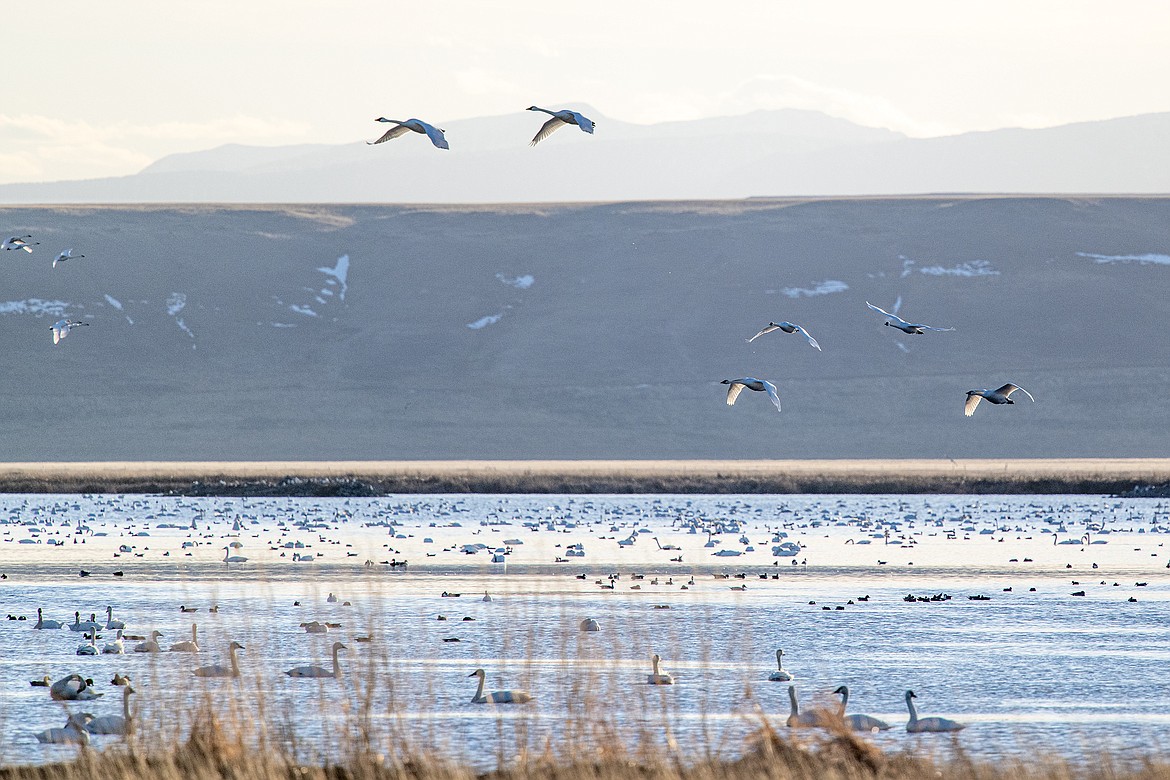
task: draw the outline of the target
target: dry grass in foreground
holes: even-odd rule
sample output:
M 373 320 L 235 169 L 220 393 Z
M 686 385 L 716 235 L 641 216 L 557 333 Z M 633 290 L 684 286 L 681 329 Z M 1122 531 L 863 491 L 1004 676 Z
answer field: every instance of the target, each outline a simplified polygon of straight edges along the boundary
M 692 761 L 676 750 L 644 748 L 634 752 L 612 739 L 604 750 L 575 749 L 572 745 L 549 746 L 542 754 L 518 756 L 504 768 L 482 773 L 464 765 L 425 755 L 400 755 L 390 759 L 369 749 L 351 749 L 346 760 L 321 766 L 300 763 L 271 743 L 257 747 L 231 734 L 213 717 L 204 717 L 184 742 L 170 749 L 133 741 L 101 752 L 83 750 L 75 761 L 45 765 L 0 768 L 0 780 L 386 780 L 670 780 L 1170 780 L 1170 763 L 1155 757 L 1122 767 L 1101 754 L 1090 763 L 1074 765 L 1057 758 L 1034 757 L 1028 760 L 977 761 L 965 756 L 956 740 L 952 758 L 934 759 L 904 753 L 886 754 L 837 723 L 820 732 L 780 733 L 764 720 L 751 738 L 742 758 L 724 761 L 706 756 Z

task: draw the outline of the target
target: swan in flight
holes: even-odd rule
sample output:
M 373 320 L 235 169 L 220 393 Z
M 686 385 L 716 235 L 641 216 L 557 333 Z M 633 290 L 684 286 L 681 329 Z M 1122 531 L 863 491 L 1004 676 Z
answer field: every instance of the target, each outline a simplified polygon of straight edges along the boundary
M 53 333 L 53 343 L 57 344 L 66 337 L 71 329 L 82 326 L 88 326 L 88 323 L 80 321 L 71 321 L 67 319 L 61 319 L 50 326 Z
M 526 110 L 542 112 L 548 114 L 553 118 L 546 121 L 529 144 L 534 146 L 551 135 L 555 131 L 566 125 L 576 125 L 586 133 L 593 134 L 595 127 L 595 123 L 577 112 L 566 109 L 558 111 L 553 111 L 535 106 L 531 106 Z
M 101 697 L 103 693 L 95 691 L 89 681 L 75 673 L 67 676 L 53 683 L 50 687 L 50 695 L 53 700 L 61 701 L 66 700 L 91 700 Z
M 123 691 L 123 715 L 111 715 L 93 718 L 85 725 L 85 729 L 91 734 L 112 735 L 127 735 L 133 733 L 133 719 L 129 706 L 129 697 L 136 691 L 129 685 L 125 685 Z
M 76 654 L 79 655 L 98 655 L 99 651 L 96 645 L 96 627 L 89 632 L 89 638 L 87 642 L 77 647 Z
M 64 727 L 60 728 L 50 728 L 35 734 L 36 739 L 41 743 L 56 744 L 68 744 L 89 745 L 89 734 L 85 728 L 92 716 L 86 713 L 77 713 L 70 715 Z
M 749 377 L 734 379 L 722 380 L 720 384 L 727 384 L 729 387 L 726 398 L 726 403 L 730 406 L 734 405 L 739 395 L 744 388 L 760 392 L 765 392 L 776 407 L 778 412 L 781 411 L 781 403 L 775 385 L 768 381 Z
M 192 623 L 192 638 L 188 641 L 183 641 L 170 645 L 169 652 L 199 652 L 200 650 L 197 640 L 197 624 Z
M 245 649 L 243 645 L 233 640 L 229 646 L 230 667 L 225 667 L 218 664 L 200 667 L 192 671 L 194 675 L 200 677 L 230 677 L 235 678 L 240 676 L 236 651 Z
M 118 628 L 116 638 L 114 641 L 106 643 L 102 649 L 102 654 L 124 654 L 125 651 L 124 646 L 123 630 Z
M 479 677 L 477 691 L 470 702 L 479 704 L 486 703 L 526 703 L 532 701 L 532 697 L 526 690 L 507 690 L 493 691 L 485 693 L 484 689 L 486 674 L 484 669 L 480 668 L 472 672 L 468 677 Z
M 225 555 L 223 562 L 228 563 L 243 563 L 248 561 L 247 557 L 235 555 L 229 555 L 230 551 L 230 547 L 224 547 Z
M 777 670 L 772 671 L 768 678 L 771 681 L 777 681 L 786 682 L 794 679 L 790 672 L 783 669 L 782 663 L 783 649 L 776 650 Z
M 785 321 L 780 323 L 771 322 L 765 327 L 752 337 L 746 340 L 749 343 L 766 334 L 779 330 L 789 334 L 798 332 L 805 337 L 810 346 L 820 351 L 822 351 L 817 341 L 802 327 L 793 323 Z
M 435 146 L 441 149 L 449 149 L 448 143 L 444 136 L 444 131 L 418 119 L 414 118 L 402 121 L 380 117 L 374 121 L 385 123 L 390 123 L 394 125 L 375 141 L 366 143 L 370 145 L 379 144 L 398 137 L 410 131 L 422 134 L 426 134 Z
M 984 389 L 970 390 L 966 392 L 967 397 L 964 408 L 965 416 L 971 417 L 983 398 L 995 405 L 1005 404 L 1015 404 L 1009 397 L 1017 390 L 1022 392 L 1034 403 L 1034 399 L 1028 391 L 1012 383 L 1008 383 L 994 390 Z
M 161 648 L 156 640 L 163 635 L 160 631 L 154 630 L 150 634 L 150 639 L 139 644 L 134 647 L 134 652 L 145 653 L 156 653 L 161 652 Z
M 890 724 L 871 716 L 860 714 L 844 715 L 849 697 L 848 687 L 843 685 L 833 691 L 834 694 L 842 695 L 842 699 L 840 712 L 849 728 L 855 731 L 867 732 L 882 731 L 890 729 Z
M 308 665 L 295 667 L 285 672 L 288 676 L 296 678 L 340 678 L 341 672 L 338 657 L 339 651 L 347 649 L 342 642 L 334 642 L 332 648 L 332 655 L 333 667 L 331 671 L 320 666 Z
M 125 625 L 123 621 L 117 621 L 112 618 L 112 606 L 107 606 L 107 620 L 105 628 L 108 630 L 124 629 Z
M 905 699 L 909 712 L 909 720 L 906 726 L 906 732 L 917 733 L 955 732 L 964 729 L 965 725 L 949 719 L 938 717 L 932 717 L 919 719 L 912 700 L 917 697 L 913 690 L 906 690 Z
M 24 239 L 32 238 L 31 234 L 23 236 L 12 236 L 0 243 L 0 248 L 7 250 L 18 250 L 22 249 L 30 254 L 33 251 L 31 247 L 39 244 L 39 242 L 28 242 Z
M 38 608 L 37 612 L 38 616 L 38 620 L 33 628 L 38 630 L 49 629 L 59 629 L 65 625 L 63 622 L 54 620 L 44 620 L 42 612 L 42 608 Z
M 52 267 L 56 267 L 58 263 L 63 263 L 68 260 L 86 257 L 83 255 L 74 255 L 71 247 L 59 253 L 53 261 Z
M 867 300 L 866 304 L 869 308 L 878 312 L 889 318 L 885 325 L 894 327 L 908 334 L 912 334 L 923 335 L 927 330 L 944 332 L 947 331 L 954 331 L 954 328 L 944 328 L 920 324 L 909 323 L 899 317 L 871 304 Z
M 661 673 L 659 668 L 661 659 L 658 654 L 654 654 L 651 659 L 652 663 L 652 673 L 647 676 L 647 683 L 653 685 L 670 685 L 674 683 L 674 679 L 669 673 Z
M 790 714 L 786 721 L 786 725 L 791 728 L 816 726 L 820 725 L 821 720 L 816 713 L 811 712 L 800 714 L 795 686 L 789 685 L 788 690 L 790 702 Z

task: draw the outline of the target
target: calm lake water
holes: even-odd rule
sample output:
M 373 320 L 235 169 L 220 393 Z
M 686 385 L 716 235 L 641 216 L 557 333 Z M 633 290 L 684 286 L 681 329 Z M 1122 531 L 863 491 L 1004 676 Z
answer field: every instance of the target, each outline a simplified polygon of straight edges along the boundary
M 940 715 L 968 724 L 957 739 L 964 749 L 983 758 L 1046 752 L 1071 758 L 1108 752 L 1122 759 L 1152 755 L 1170 736 L 1170 547 L 1170 502 L 1078 496 L 397 496 L 379 499 L 195 499 L 131 496 L 9 496 L 0 498 L 0 587 L 5 613 L 28 619 L 0 621 L 0 757 L 5 763 L 45 762 L 73 755 L 75 748 L 39 744 L 33 733 L 63 724 L 68 712 L 120 713 L 122 690 L 108 683 L 115 672 L 132 675 L 141 739 L 180 739 L 202 701 L 260 722 L 308 761 L 342 751 L 360 701 L 369 697 L 376 739 L 434 750 L 487 768 L 520 750 L 572 737 L 585 744 L 609 727 L 630 742 L 676 740 L 684 751 L 709 747 L 734 756 L 763 713 L 782 730 L 789 711 L 788 684 L 767 680 L 780 647 L 803 706 L 829 706 L 835 686 L 850 686 L 849 711 L 880 716 L 895 727 L 872 738 L 883 747 L 950 751 L 951 736 L 906 734 L 904 692 L 913 688 L 921 716 Z M 104 614 L 107 604 L 132 634 L 161 630 L 164 649 L 199 629 L 200 653 L 134 653 L 80 657 L 81 632 L 33 629 L 37 606 L 56 621 Z M 73 672 L 93 678 L 102 699 L 57 703 L 29 681 Z M 535 697 L 530 705 L 473 705 L 476 667 L 487 672 L 488 688 L 523 688 Z M 343 641 L 341 680 L 291 680 L 283 670 L 308 662 L 328 667 L 332 642 Z M 195 666 L 227 662 L 227 644 L 243 643 L 238 680 L 202 680 L 191 675 Z M 676 684 L 646 685 L 654 652 Z M 340 623 L 325 634 L 307 634 L 302 622 Z M 584 618 L 598 620 L 600 632 L 581 632 Z M 224 564 L 225 546 L 231 553 L 249 560 Z M 114 639 L 115 631 L 102 630 L 99 648 Z M 905 600 L 945 594 L 950 600 Z M 99 747 L 121 738 L 94 737 Z

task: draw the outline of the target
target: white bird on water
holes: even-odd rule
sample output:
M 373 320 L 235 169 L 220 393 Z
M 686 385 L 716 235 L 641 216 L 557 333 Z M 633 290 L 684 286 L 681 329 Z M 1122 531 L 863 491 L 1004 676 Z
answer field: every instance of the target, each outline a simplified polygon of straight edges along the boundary
M 776 652 L 777 670 L 772 671 L 769 677 L 769 681 L 777 681 L 786 682 L 794 679 L 791 673 L 783 669 L 782 662 L 783 650 L 779 648 Z
M 150 639 L 139 644 L 134 647 L 134 652 L 145 653 L 156 653 L 161 652 L 161 648 L 156 640 L 163 635 L 160 631 L 154 630 L 150 634 Z
M 116 639 L 105 644 L 102 649 L 102 654 L 124 654 L 125 651 L 124 646 L 123 629 L 117 629 Z
M 85 726 L 93 717 L 86 713 L 76 713 L 69 716 L 65 726 L 61 728 L 51 728 L 34 734 L 39 743 L 54 744 L 70 744 L 89 745 L 89 736 Z
M 548 114 L 553 118 L 547 120 L 529 144 L 534 146 L 551 135 L 555 131 L 566 125 L 576 125 L 584 132 L 593 134 L 596 123 L 577 112 L 568 109 L 553 111 L 536 106 L 531 106 L 526 110 L 542 112 Z
M 805 713 L 800 713 L 795 686 L 789 685 L 788 690 L 790 702 L 790 714 L 786 721 L 786 725 L 791 728 L 817 726 L 821 724 L 821 719 L 815 712 Z
M 215 664 L 198 668 L 192 671 L 195 676 L 207 678 L 236 678 L 240 676 L 240 671 L 237 658 L 236 651 L 246 649 L 243 645 L 233 640 L 229 646 L 229 650 L 230 668 L 219 664 Z
M 971 417 L 983 398 L 994 404 L 1015 404 L 1009 397 L 1017 390 L 1023 392 L 1034 403 L 1034 399 L 1029 392 L 1014 384 L 1008 383 L 995 390 L 983 389 L 975 389 L 967 391 L 964 409 L 965 416 Z
M 331 671 L 320 666 L 310 665 L 298 666 L 286 671 L 286 675 L 296 678 L 341 678 L 341 672 L 338 657 L 338 651 L 348 649 L 342 642 L 334 642 L 332 649 L 332 656 L 333 666 Z
M 191 640 L 182 641 L 171 645 L 168 650 L 171 652 L 201 652 L 197 640 L 197 624 L 192 623 L 192 636 Z
M 885 325 L 894 327 L 908 334 L 912 334 L 923 335 L 927 330 L 944 332 L 949 331 L 954 331 L 954 328 L 945 328 L 907 322 L 896 315 L 891 313 L 871 304 L 867 300 L 866 305 L 871 309 L 877 311 L 889 318 Z
M 745 340 L 749 343 L 766 334 L 779 330 L 789 334 L 798 332 L 805 337 L 811 347 L 821 351 L 819 344 L 803 327 L 790 322 L 785 321 L 780 323 L 771 322 L 752 337 Z
M 845 715 L 845 711 L 848 703 L 849 695 L 848 686 L 841 685 L 832 692 L 842 696 L 841 708 L 840 712 L 846 723 L 852 730 L 865 732 L 882 731 L 890 729 L 890 724 L 871 716 L 860 714 Z
M 85 726 L 88 733 L 106 735 L 128 735 L 133 733 L 133 718 L 129 706 L 129 697 L 136 691 L 129 685 L 125 685 L 123 692 L 123 715 L 111 715 L 92 718 Z
M 58 263 L 63 263 L 68 260 L 86 257 L 83 255 L 72 255 L 74 249 L 70 248 L 59 253 L 53 261 L 52 266 L 56 267 Z
M 370 145 L 378 144 L 391 140 L 411 131 L 427 135 L 435 146 L 441 149 L 449 149 L 448 143 L 444 136 L 444 131 L 416 118 L 412 118 L 404 121 L 389 119 L 384 117 L 380 117 L 374 121 L 394 124 L 395 126 L 386 131 L 381 137 L 372 142 L 366 142 Z
M 90 700 L 98 698 L 104 695 L 93 688 L 86 679 L 75 673 L 67 676 L 57 681 L 50 686 L 50 695 L 53 700 Z
M 224 547 L 225 555 L 223 562 L 228 563 L 243 563 L 248 561 L 248 558 L 243 556 L 234 556 L 230 555 L 230 547 Z
M 90 629 L 88 642 L 78 646 L 76 653 L 78 655 L 100 655 L 99 650 L 96 645 L 96 634 L 97 628 Z
M 906 726 L 906 731 L 912 733 L 945 732 L 954 732 L 964 729 L 965 725 L 949 719 L 939 717 L 919 718 L 912 700 L 917 697 L 913 690 L 906 690 L 905 699 L 909 712 L 909 720 Z
M 531 701 L 532 697 L 527 691 L 519 690 L 505 690 L 484 692 L 486 674 L 484 669 L 478 668 L 469 677 L 479 677 L 477 690 L 471 701 L 473 703 L 526 703 Z
M 88 326 L 88 323 L 79 321 L 72 321 L 65 319 L 61 319 L 50 326 L 53 333 L 53 343 L 57 344 L 67 336 L 70 330 L 77 327 Z
M 722 380 L 720 384 L 728 384 L 729 386 L 726 398 L 726 404 L 732 406 L 744 388 L 759 392 L 766 392 L 772 402 L 776 407 L 778 412 L 781 411 L 781 403 L 775 385 L 768 381 L 749 377 L 734 379 Z
M 661 660 L 659 654 L 654 654 L 651 659 L 652 663 L 652 673 L 647 676 L 647 683 L 653 685 L 670 685 L 674 683 L 674 679 L 670 674 L 661 672 L 659 667 Z
M 31 234 L 23 236 L 13 236 L 6 239 L 0 244 L 0 248 L 7 250 L 18 250 L 22 249 L 30 254 L 33 251 L 31 247 L 39 244 L 39 242 L 28 242 L 24 239 L 32 238 Z
M 54 620 L 47 620 L 43 618 L 42 609 L 38 607 L 37 613 L 38 615 L 38 620 L 33 628 L 38 630 L 49 629 L 57 629 L 61 628 L 66 624 L 62 622 Z

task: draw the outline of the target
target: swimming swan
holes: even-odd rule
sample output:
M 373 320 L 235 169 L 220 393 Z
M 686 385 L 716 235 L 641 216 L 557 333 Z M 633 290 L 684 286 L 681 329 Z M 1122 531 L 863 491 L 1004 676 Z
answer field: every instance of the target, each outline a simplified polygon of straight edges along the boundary
M 135 646 L 133 652 L 146 653 L 156 653 L 161 652 L 161 648 L 156 640 L 163 635 L 160 631 L 154 630 L 150 634 L 150 639 Z
M 858 714 L 846 715 L 845 711 L 849 697 L 849 692 L 847 686 L 842 685 L 832 692 L 842 696 L 840 713 L 851 730 L 864 732 L 883 731 L 891 728 L 890 724 L 868 715 Z
M 40 743 L 57 744 L 70 744 L 89 745 L 89 735 L 86 729 L 86 724 L 93 717 L 85 713 L 71 714 L 63 728 L 52 728 L 39 732 L 34 735 Z
M 410 131 L 427 135 L 435 147 L 446 150 L 450 147 L 444 135 L 444 131 L 418 119 L 414 118 L 402 121 L 380 117 L 374 121 L 385 123 L 391 123 L 395 125 L 384 133 L 379 139 L 366 143 L 373 146 L 398 137 Z
M 95 621 L 80 622 L 80 613 L 75 610 L 75 622 L 72 624 L 67 624 L 71 631 L 87 633 L 92 629 L 99 628 Z
M 964 412 L 965 416 L 971 417 L 983 398 L 994 404 L 1015 404 L 1009 397 L 1017 390 L 1022 392 L 1034 403 L 1034 399 L 1029 392 L 1009 382 L 995 390 L 983 389 L 975 389 L 967 391 Z
M 912 334 L 923 335 L 927 330 L 944 332 L 947 331 L 954 331 L 954 328 L 944 328 L 931 326 L 923 324 L 916 324 L 907 322 L 899 317 L 871 304 L 867 300 L 866 305 L 871 309 L 877 311 L 889 318 L 885 325 L 894 327 L 908 334 Z
M 783 650 L 779 648 L 776 652 L 776 656 L 778 669 L 772 672 L 767 679 L 774 681 L 786 682 L 794 679 L 793 675 L 782 668 L 782 660 Z
M 248 561 L 248 558 L 243 556 L 230 556 L 230 547 L 224 547 L 225 555 L 223 562 L 228 563 L 243 563 Z
M 730 406 L 734 405 L 740 393 L 745 387 L 754 391 L 765 392 L 776 407 L 778 412 L 781 411 L 781 403 L 775 385 L 768 381 L 750 377 L 722 380 L 720 384 L 728 384 L 729 386 L 725 402 Z
M 190 641 L 183 641 L 170 645 L 169 652 L 199 652 L 200 650 L 197 640 L 197 624 L 192 623 L 192 637 Z
M 62 622 L 54 620 L 44 620 L 42 613 L 42 608 L 38 608 L 37 612 L 38 616 L 38 620 L 33 628 L 38 630 L 49 629 L 57 629 L 61 628 L 66 624 Z
M 954 732 L 964 729 L 965 725 L 952 720 L 939 717 L 934 717 L 919 719 L 913 701 L 916 696 L 912 690 L 906 690 L 905 699 L 909 712 L 909 720 L 906 726 L 906 731 L 912 733 Z
M 76 654 L 79 655 L 98 655 L 99 651 L 96 645 L 96 627 L 89 632 L 89 641 L 77 647 Z
M 670 674 L 660 673 L 659 667 L 661 659 L 658 654 L 654 654 L 651 659 L 652 663 L 652 673 L 647 676 L 647 683 L 653 685 L 670 685 L 674 683 L 674 679 Z
M 115 641 L 106 643 L 102 649 L 102 654 L 124 654 L 125 650 L 123 633 L 122 629 L 118 629 Z
M 86 679 L 75 673 L 69 675 L 54 683 L 50 687 L 51 699 L 59 701 L 84 700 L 92 700 L 105 695 L 95 691 Z
M 595 127 L 595 123 L 579 113 L 568 109 L 557 111 L 553 111 L 535 106 L 531 106 L 526 110 L 542 112 L 548 114 L 553 118 L 546 121 L 531 141 L 529 146 L 534 146 L 551 135 L 555 131 L 566 125 L 575 125 L 588 134 L 593 134 Z
M 129 685 L 125 685 L 123 693 L 123 715 L 111 715 L 93 718 L 85 725 L 85 729 L 91 734 L 114 735 L 127 735 L 133 733 L 134 723 L 129 706 L 129 697 L 136 691 Z
M 108 630 L 124 629 L 126 627 L 123 621 L 117 621 L 112 618 L 112 606 L 107 606 L 107 620 L 105 628 Z
M 484 669 L 480 668 L 471 673 L 469 677 L 479 677 L 477 691 L 470 702 L 479 704 L 486 703 L 526 703 L 532 701 L 532 697 L 527 691 L 519 690 L 510 690 L 492 691 L 485 694 L 484 690 L 486 674 Z
M 216 677 L 221 678 L 228 677 L 235 678 L 240 676 L 236 651 L 246 649 L 243 645 L 233 640 L 229 646 L 230 667 L 226 667 L 217 664 L 197 668 L 192 672 L 195 676 L 208 678 L 209 677 Z
M 766 334 L 779 330 L 789 334 L 798 332 L 805 337 L 810 346 L 820 351 L 822 351 L 817 341 L 802 327 L 793 323 L 785 321 L 780 323 L 771 322 L 752 337 L 745 340 L 749 343 Z
M 789 685 L 788 690 L 790 702 L 790 714 L 786 721 L 786 725 L 791 728 L 816 726 L 820 725 L 821 721 L 820 717 L 815 713 L 811 712 L 807 713 L 800 713 L 795 686 Z
M 331 671 L 320 666 L 308 665 L 295 667 L 285 672 L 288 676 L 296 678 L 340 678 L 341 672 L 338 657 L 339 651 L 347 648 L 342 642 L 334 642 L 332 649 L 332 655 L 333 667 Z

